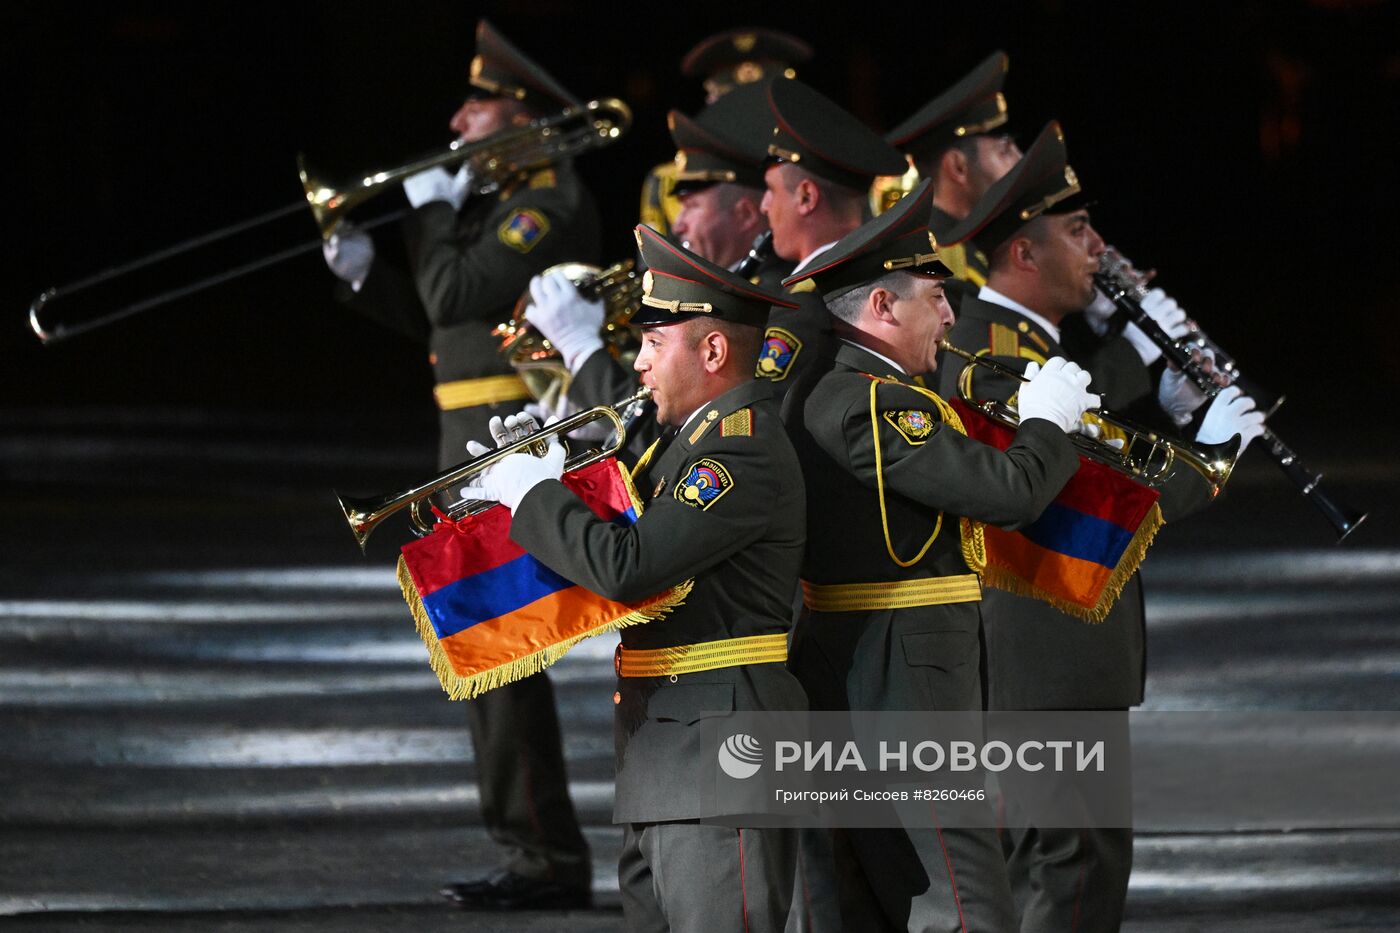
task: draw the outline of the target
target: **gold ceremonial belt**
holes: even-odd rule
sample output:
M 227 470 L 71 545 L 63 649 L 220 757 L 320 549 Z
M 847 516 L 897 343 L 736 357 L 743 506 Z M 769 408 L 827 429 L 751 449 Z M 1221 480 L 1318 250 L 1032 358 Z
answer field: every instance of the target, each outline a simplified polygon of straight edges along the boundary
M 772 634 L 737 638 L 650 650 L 634 650 L 618 647 L 615 657 L 615 669 L 619 677 L 649 677 L 670 676 L 749 664 L 786 662 L 787 656 L 787 634 Z
M 820 585 L 802 581 L 805 605 L 810 609 L 821 612 L 844 612 L 906 608 L 977 601 L 982 600 L 979 575 L 967 574 L 906 581 Z
M 482 405 L 521 400 L 528 400 L 532 397 L 521 378 L 514 374 L 509 374 L 441 383 L 435 386 L 434 394 L 439 410 L 450 411 Z

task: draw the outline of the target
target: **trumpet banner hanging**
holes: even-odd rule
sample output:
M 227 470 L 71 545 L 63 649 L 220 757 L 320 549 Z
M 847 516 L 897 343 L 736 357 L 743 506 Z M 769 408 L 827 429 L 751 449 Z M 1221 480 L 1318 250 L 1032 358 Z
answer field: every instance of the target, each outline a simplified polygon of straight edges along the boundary
M 986 566 L 982 576 L 983 584 L 1044 601 L 1087 622 L 1101 622 L 1107 615 L 1129 577 L 1135 572 L 1164 521 L 1158 503 L 1159 493 L 1106 466 L 1081 456 L 1079 469 L 1037 520 L 1013 533 L 989 525 L 985 527 Z M 956 398 L 950 401 L 961 417 L 970 437 L 1004 450 L 1014 441 L 1014 431 L 991 420 Z
M 451 699 L 469 699 L 545 669 L 584 638 L 655 619 L 680 604 L 690 588 L 689 581 L 646 599 L 628 603 L 606 599 L 558 575 L 509 539 L 511 513 L 501 506 L 459 521 L 441 520 L 431 534 L 403 546 L 397 576 L 436 675 Z M 643 510 L 626 470 L 612 457 L 564 475 L 561 481 L 603 519 L 625 526 L 635 523 Z

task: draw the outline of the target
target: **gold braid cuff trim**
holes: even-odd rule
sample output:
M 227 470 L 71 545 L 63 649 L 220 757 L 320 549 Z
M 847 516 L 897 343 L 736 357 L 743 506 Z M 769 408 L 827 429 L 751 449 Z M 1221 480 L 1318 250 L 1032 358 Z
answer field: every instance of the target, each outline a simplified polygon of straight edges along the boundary
M 983 574 L 984 583 L 989 586 L 1046 603 L 1087 623 L 1096 624 L 1104 621 L 1131 576 L 1139 567 L 1160 528 L 1165 524 L 1159 505 L 1154 504 L 1141 524 L 1119 562 L 1106 583 L 1095 606 L 1087 607 L 1052 595 L 1009 573 L 996 565 L 989 566 Z
M 529 400 L 533 398 L 525 384 L 518 375 L 510 374 L 440 383 L 434 387 L 434 394 L 439 410 L 449 411 L 489 404 L 521 400 Z
M 652 677 L 669 676 L 758 663 L 784 663 L 787 658 L 787 634 L 775 634 L 744 637 L 648 650 L 618 649 L 618 674 L 622 677 Z
M 694 579 L 688 579 L 676 585 L 653 601 L 626 615 L 562 641 L 544 647 L 511 662 L 473 675 L 458 675 L 440 644 L 436 632 L 426 612 L 403 557 L 399 556 L 397 567 L 397 579 L 414 620 L 417 631 L 428 650 L 430 665 L 451 700 L 472 699 L 492 689 L 512 683 L 539 672 L 556 662 L 581 641 L 593 636 L 660 619 L 682 605 L 693 589 Z M 633 507 L 640 517 L 643 506 L 627 471 L 618 463 L 618 469 Z
M 815 612 L 844 612 L 897 609 L 978 601 L 982 598 L 980 581 L 976 573 L 904 581 L 819 585 L 802 580 L 804 604 Z

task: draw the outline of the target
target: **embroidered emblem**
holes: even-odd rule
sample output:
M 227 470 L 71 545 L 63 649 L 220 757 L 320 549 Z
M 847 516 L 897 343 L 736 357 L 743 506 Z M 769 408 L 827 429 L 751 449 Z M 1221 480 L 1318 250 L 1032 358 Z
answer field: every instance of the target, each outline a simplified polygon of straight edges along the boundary
M 776 382 L 784 379 L 790 371 L 793 363 L 803 346 L 802 341 L 789 331 L 779 327 L 769 327 L 766 332 L 755 373 L 756 377 Z
M 675 487 L 674 496 L 678 501 L 705 511 L 735 485 L 729 470 L 716 460 L 705 458 L 693 464 L 687 476 Z
M 927 412 L 916 410 L 904 410 L 902 411 L 887 411 L 882 415 L 888 423 L 893 426 L 908 443 L 915 446 L 922 445 L 932 432 L 936 423 L 934 416 Z
M 752 435 L 752 413 L 750 408 L 744 408 L 732 413 L 724 418 L 721 424 L 721 437 L 742 436 L 747 437 Z
M 498 228 L 498 239 L 505 245 L 522 253 L 527 253 L 546 235 L 550 228 L 547 220 L 544 215 L 534 209 L 521 209 L 516 212 Z

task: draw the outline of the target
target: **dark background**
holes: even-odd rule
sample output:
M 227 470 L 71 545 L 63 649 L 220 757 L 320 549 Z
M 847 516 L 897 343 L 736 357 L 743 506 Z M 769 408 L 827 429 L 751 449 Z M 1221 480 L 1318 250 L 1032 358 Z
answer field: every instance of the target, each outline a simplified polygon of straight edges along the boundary
M 65 344 L 44 348 L 27 332 L 26 309 L 39 290 L 298 198 L 297 152 L 334 178 L 392 165 L 450 139 L 445 125 L 465 90 L 475 20 L 482 14 L 583 98 L 617 95 L 633 105 L 637 123 L 620 145 L 582 158 L 579 166 L 603 206 L 609 259 L 629 256 L 640 181 L 649 166 L 673 154 L 663 124 L 667 108 L 699 109 L 702 91 L 677 72 L 684 51 L 710 32 L 753 23 L 784 28 L 809 40 L 817 52 L 800 76 L 884 131 L 999 47 L 1011 54 L 1007 93 L 1014 128 L 1024 144 L 1052 116 L 1064 124 L 1072 163 L 1096 204 L 1095 226 L 1141 266 L 1160 269 L 1160 281 L 1256 379 L 1290 395 L 1282 418 L 1324 418 L 1357 428 L 1391 416 L 1386 400 L 1400 384 L 1395 216 L 1399 54 L 1396 3 L 1360 0 L 1212 3 L 969 3 L 607 6 L 567 2 L 183 4 L 118 1 L 92 12 L 66 3 L 10 3 L 0 15 L 6 76 L 10 209 L 0 319 L 0 409 L 148 406 L 292 414 L 404 411 L 431 431 L 424 351 L 340 308 L 330 297 L 332 279 L 316 253 Z M 268 248 L 316 237 L 308 212 L 193 265 L 220 268 Z

